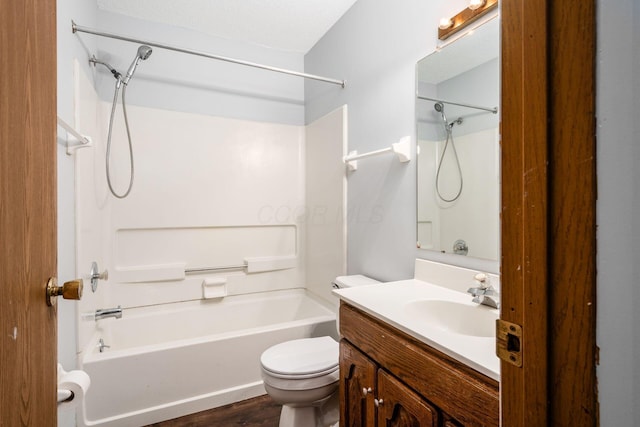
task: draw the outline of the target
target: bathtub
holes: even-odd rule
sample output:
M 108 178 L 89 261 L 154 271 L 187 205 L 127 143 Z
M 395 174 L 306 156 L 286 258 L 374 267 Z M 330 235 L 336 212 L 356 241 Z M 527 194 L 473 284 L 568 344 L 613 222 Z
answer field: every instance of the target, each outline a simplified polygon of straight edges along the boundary
M 122 319 L 104 319 L 97 322 L 97 330 L 81 357 L 80 364 L 92 380 L 82 410 L 78 411 L 78 426 L 140 426 L 220 406 L 265 394 L 260 372 L 259 357 L 263 351 L 274 344 L 293 339 L 326 335 L 336 336 L 335 313 L 303 289 L 287 290 L 226 297 L 217 301 L 191 301 L 139 308 L 124 309 Z M 109 346 L 102 353 L 97 350 L 100 338 Z

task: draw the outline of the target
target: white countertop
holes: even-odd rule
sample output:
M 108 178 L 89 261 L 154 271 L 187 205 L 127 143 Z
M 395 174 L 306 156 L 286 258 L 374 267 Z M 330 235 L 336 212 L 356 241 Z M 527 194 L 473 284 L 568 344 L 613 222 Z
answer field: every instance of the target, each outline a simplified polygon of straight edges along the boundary
M 499 310 L 473 303 L 471 295 L 416 279 L 333 290 L 340 299 L 387 323 L 434 348 L 463 363 L 489 377 L 499 381 L 500 377 L 500 362 L 495 353 L 495 337 L 483 337 L 456 333 L 441 326 L 432 324 L 412 314 L 406 305 L 419 300 L 442 300 L 469 305 L 471 310 L 487 310 L 496 316 L 482 316 L 489 319 L 493 317 L 498 318 Z

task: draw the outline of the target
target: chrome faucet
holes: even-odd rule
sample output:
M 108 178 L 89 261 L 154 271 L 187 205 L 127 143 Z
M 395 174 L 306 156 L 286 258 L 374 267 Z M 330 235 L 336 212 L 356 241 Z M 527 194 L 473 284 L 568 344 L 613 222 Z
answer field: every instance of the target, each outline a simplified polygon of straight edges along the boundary
M 488 275 L 484 273 L 479 273 L 474 276 L 474 280 L 478 283 L 477 287 L 468 288 L 467 292 L 474 297 L 472 301 L 476 303 L 486 305 L 493 308 L 499 308 L 499 293 L 490 283 L 490 279 Z
M 122 310 L 121 306 L 116 307 L 118 308 L 99 309 L 95 311 L 95 313 L 94 317 L 96 321 L 101 319 L 113 317 L 119 320 L 122 316 Z

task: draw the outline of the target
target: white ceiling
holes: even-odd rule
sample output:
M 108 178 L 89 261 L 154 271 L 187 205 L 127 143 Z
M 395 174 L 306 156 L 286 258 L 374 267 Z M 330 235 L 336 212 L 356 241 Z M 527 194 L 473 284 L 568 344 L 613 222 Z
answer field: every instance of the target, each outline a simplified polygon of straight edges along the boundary
M 138 18 L 185 28 L 228 39 L 236 40 L 286 51 L 307 53 L 315 44 L 357 0 L 173 0 L 97 0 L 98 7 L 103 10 Z

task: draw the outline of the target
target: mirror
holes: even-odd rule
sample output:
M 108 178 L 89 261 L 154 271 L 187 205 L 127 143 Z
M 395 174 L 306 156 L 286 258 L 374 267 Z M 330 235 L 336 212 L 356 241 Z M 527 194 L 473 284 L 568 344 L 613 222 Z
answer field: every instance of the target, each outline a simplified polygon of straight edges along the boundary
M 417 141 L 417 239 L 419 248 L 497 261 L 499 257 L 500 226 L 499 217 L 500 174 L 498 105 L 500 97 L 499 32 L 499 20 L 497 16 L 419 61 L 416 67 L 417 86 L 416 111 Z

